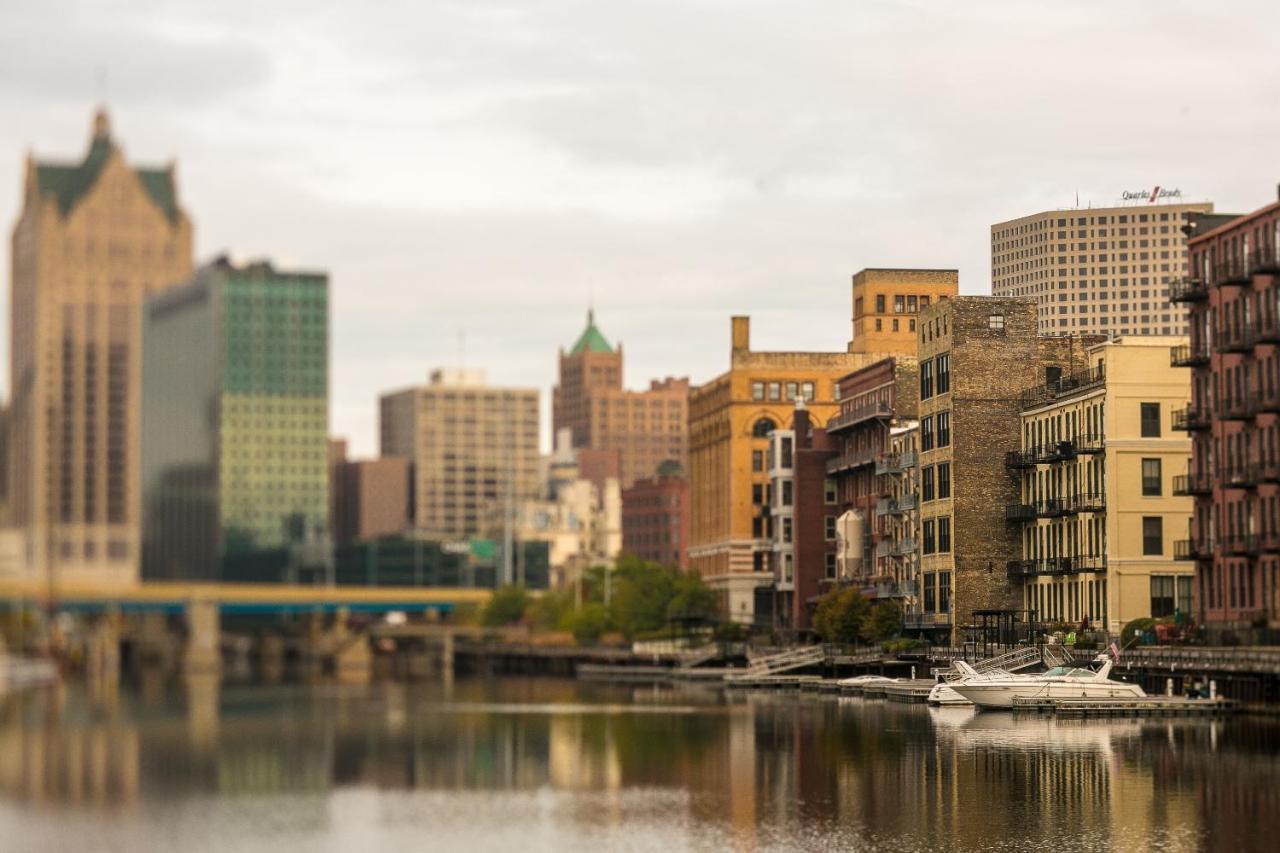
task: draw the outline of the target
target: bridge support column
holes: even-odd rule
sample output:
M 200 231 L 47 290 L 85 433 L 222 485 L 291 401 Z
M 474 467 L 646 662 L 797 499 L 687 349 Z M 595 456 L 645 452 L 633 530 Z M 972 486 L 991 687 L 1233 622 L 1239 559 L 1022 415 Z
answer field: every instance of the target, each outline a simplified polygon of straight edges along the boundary
M 202 674 L 218 674 L 221 670 L 219 607 L 217 602 L 205 599 L 193 599 L 187 603 L 186 612 L 188 628 L 188 638 L 183 660 L 184 672 L 189 675 Z
M 108 608 L 96 621 L 88 637 L 85 662 L 87 674 L 91 680 L 103 682 L 114 682 L 118 680 L 120 664 L 119 648 L 121 614 L 115 606 Z
M 141 614 L 136 633 L 135 658 L 137 665 L 146 668 L 157 668 L 168 671 L 172 668 L 178 656 L 178 641 L 170 632 L 167 614 L 157 611 L 147 611 Z
M 337 610 L 333 632 L 334 666 L 334 674 L 341 683 L 366 683 L 370 680 L 372 668 L 372 655 L 367 634 L 350 632 L 347 623 L 349 615 L 346 607 Z

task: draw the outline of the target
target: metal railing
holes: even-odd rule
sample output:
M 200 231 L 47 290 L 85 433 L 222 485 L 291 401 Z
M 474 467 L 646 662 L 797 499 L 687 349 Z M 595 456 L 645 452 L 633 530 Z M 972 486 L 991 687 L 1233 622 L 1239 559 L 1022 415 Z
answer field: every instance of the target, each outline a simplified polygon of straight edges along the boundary
M 1174 430 L 1189 431 L 1195 431 L 1210 428 L 1210 413 L 1208 409 L 1191 404 L 1184 408 L 1175 410 L 1172 414 L 1172 422 Z
M 887 418 L 892 416 L 892 408 L 888 402 L 883 400 L 877 400 L 872 402 L 849 408 L 836 415 L 829 420 L 826 427 L 828 433 L 835 432 L 874 418 Z
M 1209 349 L 1202 344 L 1198 342 L 1192 344 L 1174 346 L 1170 348 L 1170 366 L 1175 367 L 1197 367 L 1209 364 L 1210 358 Z
M 1188 472 L 1187 474 L 1175 475 L 1173 479 L 1173 494 L 1177 496 L 1208 495 L 1212 493 L 1213 485 L 1213 479 L 1207 472 Z
M 1208 288 L 1202 279 L 1194 277 L 1182 277 L 1170 283 L 1169 290 L 1169 299 L 1173 302 L 1189 302 L 1204 301 L 1208 296 Z

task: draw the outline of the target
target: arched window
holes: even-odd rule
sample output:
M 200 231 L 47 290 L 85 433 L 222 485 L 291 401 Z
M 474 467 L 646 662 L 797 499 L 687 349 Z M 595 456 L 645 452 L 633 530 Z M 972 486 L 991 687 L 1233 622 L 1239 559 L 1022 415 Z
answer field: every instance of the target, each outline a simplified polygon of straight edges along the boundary
M 752 437 L 761 438 L 767 437 L 770 433 L 776 429 L 776 425 L 770 418 L 762 417 L 755 422 L 752 429 Z

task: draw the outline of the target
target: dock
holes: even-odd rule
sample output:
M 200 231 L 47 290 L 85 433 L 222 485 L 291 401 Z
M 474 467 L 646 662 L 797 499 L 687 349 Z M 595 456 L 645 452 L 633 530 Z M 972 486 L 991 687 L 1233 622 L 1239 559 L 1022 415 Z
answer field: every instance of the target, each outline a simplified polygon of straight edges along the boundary
M 1241 710 L 1240 703 L 1224 698 L 1206 699 L 1192 699 L 1164 696 L 1149 696 L 1144 698 L 1116 699 L 1017 697 L 1013 699 L 1013 711 L 1019 713 L 1045 713 L 1063 717 L 1087 718 L 1096 717 L 1198 716 L 1230 714 Z

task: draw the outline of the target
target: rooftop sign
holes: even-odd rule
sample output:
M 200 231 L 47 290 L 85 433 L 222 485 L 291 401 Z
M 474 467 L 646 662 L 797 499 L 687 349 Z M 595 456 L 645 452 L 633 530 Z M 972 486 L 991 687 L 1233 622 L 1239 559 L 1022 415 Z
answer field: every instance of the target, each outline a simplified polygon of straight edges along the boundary
M 1130 191 L 1122 191 L 1122 201 L 1144 201 L 1148 203 L 1153 203 L 1160 199 L 1181 199 L 1182 193 L 1180 189 L 1156 186 L 1150 190 Z

